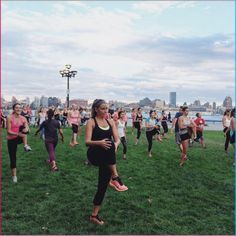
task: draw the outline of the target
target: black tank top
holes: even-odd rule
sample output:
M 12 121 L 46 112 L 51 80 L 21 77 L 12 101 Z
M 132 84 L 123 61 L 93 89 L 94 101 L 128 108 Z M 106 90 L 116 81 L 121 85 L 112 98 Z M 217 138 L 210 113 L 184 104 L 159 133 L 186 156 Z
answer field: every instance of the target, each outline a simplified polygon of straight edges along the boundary
M 106 139 L 104 138 L 111 140 L 112 140 L 112 129 L 110 124 L 108 120 L 106 119 L 107 124 L 108 122 L 109 128 L 108 130 L 104 130 L 99 127 L 97 122 L 95 117 L 94 119 L 93 117 L 95 124 L 95 126 L 92 133 L 92 141 Z
M 136 117 L 135 122 L 138 122 L 143 120 L 142 113 L 141 115 L 137 114 Z

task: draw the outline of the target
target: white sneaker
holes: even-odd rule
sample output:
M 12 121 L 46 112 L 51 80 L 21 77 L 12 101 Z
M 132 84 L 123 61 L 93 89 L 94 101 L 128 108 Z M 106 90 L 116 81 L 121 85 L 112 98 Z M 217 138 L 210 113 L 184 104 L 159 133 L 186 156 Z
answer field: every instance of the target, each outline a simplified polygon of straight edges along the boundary
M 13 183 L 17 183 L 17 176 L 12 176 L 12 179 Z
M 25 145 L 24 148 L 25 151 L 27 152 L 32 150 L 30 146 L 29 145 Z

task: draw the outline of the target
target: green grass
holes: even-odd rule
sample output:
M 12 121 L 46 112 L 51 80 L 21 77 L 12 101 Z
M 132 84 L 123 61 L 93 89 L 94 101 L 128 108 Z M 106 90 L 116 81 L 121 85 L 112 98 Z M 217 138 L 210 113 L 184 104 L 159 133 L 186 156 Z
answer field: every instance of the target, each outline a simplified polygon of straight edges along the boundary
M 3 136 L 2 149 L 3 153 L 2 162 L 2 217 L 2 234 L 111 234 L 234 234 L 234 183 L 233 150 L 230 146 L 230 155 L 227 159 L 224 152 L 224 138 L 222 132 L 206 131 L 205 136 L 207 149 L 203 150 L 197 143 L 189 149 L 189 159 L 184 167 L 179 167 L 180 152 L 174 142 L 174 135 L 169 133 L 169 138 L 162 143 L 153 142 L 153 158 L 147 158 L 147 143 L 143 132 L 141 136 L 141 141 L 138 146 L 134 146 L 134 136 L 128 130 L 128 152 L 126 161 L 121 159 L 122 148 L 118 149 L 117 160 L 118 170 L 123 181 L 130 189 L 126 192 L 119 193 L 108 187 L 100 214 L 105 221 L 105 225 L 99 226 L 92 224 L 88 221 L 92 206 L 92 202 L 96 189 L 98 171 L 96 167 L 83 165 L 86 158 L 86 150 L 83 133 L 79 140 L 81 145 L 73 149 L 68 146 L 71 130 L 65 128 L 65 145 L 59 144 L 56 151 L 59 173 L 51 173 L 45 162 L 47 155 L 43 142 L 37 137 L 33 136 L 34 128 L 28 138 L 33 151 L 25 154 L 22 144 L 19 146 L 17 155 L 18 181 L 17 185 L 12 183 L 9 165 L 9 159 L 6 147 L 6 131 L 1 132 Z

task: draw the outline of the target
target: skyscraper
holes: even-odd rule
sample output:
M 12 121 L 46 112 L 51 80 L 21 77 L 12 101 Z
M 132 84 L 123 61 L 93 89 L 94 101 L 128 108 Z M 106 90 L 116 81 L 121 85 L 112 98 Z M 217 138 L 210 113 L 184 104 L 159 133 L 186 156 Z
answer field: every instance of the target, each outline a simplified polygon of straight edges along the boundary
M 170 98 L 169 103 L 170 107 L 176 107 L 176 92 L 170 92 Z

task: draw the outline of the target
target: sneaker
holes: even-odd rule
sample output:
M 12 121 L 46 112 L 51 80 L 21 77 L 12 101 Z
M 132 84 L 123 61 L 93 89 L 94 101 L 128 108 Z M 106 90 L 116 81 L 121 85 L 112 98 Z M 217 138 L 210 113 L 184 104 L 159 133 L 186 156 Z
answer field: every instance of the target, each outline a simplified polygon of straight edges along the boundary
M 17 176 L 12 176 L 12 179 L 13 183 L 17 183 Z
M 99 225 L 103 225 L 104 223 L 104 221 L 97 215 L 95 216 L 91 215 L 90 217 L 90 221 L 94 223 Z
M 25 151 L 27 152 L 32 151 L 31 147 L 29 145 L 25 145 L 24 148 Z
M 115 177 L 117 178 L 111 180 L 109 183 L 109 185 L 115 189 L 115 190 L 120 192 L 127 191 L 128 189 L 128 187 L 124 185 L 119 177 Z

